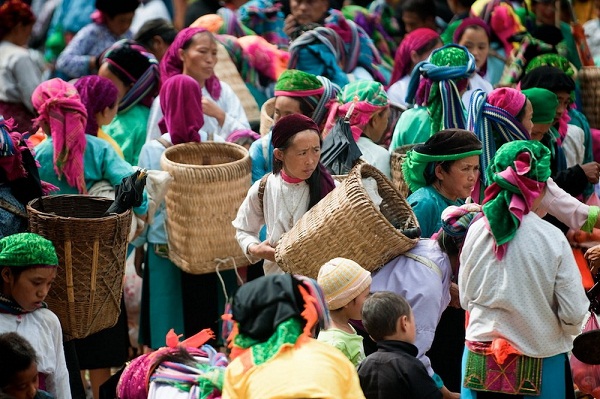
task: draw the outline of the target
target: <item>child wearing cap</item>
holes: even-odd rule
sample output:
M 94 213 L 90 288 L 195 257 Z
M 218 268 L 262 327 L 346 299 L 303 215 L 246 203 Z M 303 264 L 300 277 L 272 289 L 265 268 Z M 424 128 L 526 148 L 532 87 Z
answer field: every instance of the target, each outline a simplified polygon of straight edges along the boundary
M 323 265 L 319 271 L 317 281 L 323 290 L 331 316 L 331 326 L 326 330 L 320 331 L 317 339 L 338 348 L 356 367 L 365 357 L 363 346 L 363 339 L 349 323 L 349 320 L 361 320 L 361 316 L 363 304 L 369 293 L 371 282 L 371 274 L 357 263 L 351 260 L 343 258 L 335 258 Z
M 429 376 L 425 367 L 417 358 L 418 348 L 414 345 L 416 333 L 413 311 L 407 301 L 400 295 L 387 291 L 373 293 L 364 303 L 362 314 L 363 324 L 369 334 L 377 343 L 378 351 L 368 356 L 358 367 L 358 371 L 361 387 L 367 399 L 380 399 L 394 397 L 409 398 L 442 398 L 442 394 L 431 377 Z

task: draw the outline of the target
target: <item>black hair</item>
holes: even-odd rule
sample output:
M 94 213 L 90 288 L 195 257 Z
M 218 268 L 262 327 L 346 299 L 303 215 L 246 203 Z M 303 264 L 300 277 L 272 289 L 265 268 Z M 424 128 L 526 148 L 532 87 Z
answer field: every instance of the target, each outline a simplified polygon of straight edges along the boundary
M 438 179 L 435 173 L 435 168 L 439 165 L 446 173 L 450 173 L 451 166 L 457 161 L 453 160 L 447 160 L 449 161 L 434 162 L 430 162 L 427 166 L 424 174 L 426 185 L 430 185 L 434 183 Z
M 20 335 L 14 332 L 0 334 L 0 359 L 3 359 L 0 362 L 0 389 L 8 386 L 13 380 L 16 374 L 28 369 L 33 363 L 37 362 L 36 352 L 28 341 Z
M 402 12 L 411 12 L 416 14 L 421 20 L 434 19 L 436 18 L 436 8 L 434 0 L 404 0 L 401 6 Z
M 523 122 L 523 118 L 525 117 L 527 105 L 527 98 L 523 106 L 520 110 L 515 117 L 519 122 Z
M 464 8 L 472 8 L 470 7 L 474 4 L 475 0 L 457 0 L 458 3 Z
M 491 38 L 487 31 L 481 26 L 477 24 L 472 24 L 467 26 L 462 30 L 462 34 L 458 37 L 457 38 L 456 42 L 459 42 L 462 38 L 467 30 L 469 29 L 478 30 L 482 30 L 486 35 L 487 38 L 488 36 L 488 43 L 492 42 L 491 41 Z
M 105 63 L 107 59 L 109 59 L 120 67 L 117 67 L 109 62 L 107 66 L 111 73 L 117 76 L 126 86 L 135 82 L 126 74 L 128 74 L 137 80 L 146 72 L 151 65 L 149 59 L 139 51 L 133 48 L 128 44 L 122 44 L 124 45 L 108 50 L 102 58 Z M 123 72 L 124 69 L 126 73 Z
M 306 181 L 309 187 L 309 202 L 308 209 L 310 209 L 319 202 L 322 198 L 321 181 L 322 177 L 320 167 L 318 164 L 317 166 L 311 175 Z M 273 174 L 277 174 L 281 171 L 283 167 L 283 162 L 273 157 Z M 281 147 L 278 147 L 279 150 L 284 151 L 291 145 L 294 138 L 297 134 L 293 134 Z M 322 139 L 320 134 L 318 131 L 314 131 L 319 135 L 319 142 L 322 146 Z
M 431 51 L 432 50 L 440 43 L 442 43 L 441 39 L 438 37 L 432 39 L 427 42 L 420 48 L 416 50 L 415 51 L 417 55 L 421 56 L 426 53 Z
M 398 319 L 405 315 L 410 318 L 411 308 L 405 298 L 393 292 L 385 291 L 372 293 L 364 302 L 362 312 L 362 322 L 367 332 L 376 342 L 381 340 L 396 333 L 396 328 Z
M 146 48 L 150 50 L 152 41 L 155 36 L 160 36 L 168 45 L 172 44 L 177 34 L 177 31 L 171 23 L 164 19 L 160 18 L 156 18 L 147 21 L 143 24 L 135 35 L 134 40 Z
M 458 256 L 460 253 L 464 239 L 459 242 L 453 237 L 449 235 L 443 230 L 441 230 L 438 235 L 436 240 L 441 250 L 449 256 Z
M 187 50 L 191 45 L 194 40 L 194 36 L 195 37 L 199 35 L 208 35 L 211 39 L 212 41 L 216 41 L 215 37 L 213 36 L 211 32 L 207 31 L 202 31 L 204 32 L 199 32 L 190 37 L 189 39 L 185 41 L 181 47 L 182 50 Z

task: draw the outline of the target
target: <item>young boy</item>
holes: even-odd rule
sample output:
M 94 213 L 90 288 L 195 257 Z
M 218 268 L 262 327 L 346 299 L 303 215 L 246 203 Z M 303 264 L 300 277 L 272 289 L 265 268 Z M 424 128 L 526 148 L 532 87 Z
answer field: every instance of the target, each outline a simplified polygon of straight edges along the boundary
M 2 394 L 14 399 L 44 399 L 53 398 L 49 394 L 38 389 L 39 383 L 36 352 L 26 339 L 14 332 L 0 334 L 0 359 L 4 359 L 0 363 L 0 398 Z
M 433 380 L 428 374 L 424 366 L 416 357 L 418 350 L 414 345 L 416 333 L 414 318 L 411 307 L 404 298 L 392 292 L 385 291 L 375 293 L 366 299 L 363 306 L 362 315 L 363 325 L 373 340 L 377 343 L 378 351 L 368 356 L 358 367 L 358 371 L 361 387 L 367 399 L 381 399 L 395 397 L 420 399 L 435 398 L 442 398 L 442 394 Z
M 317 281 L 319 285 L 323 290 L 330 313 L 331 319 L 331 327 L 326 330 L 320 331 L 317 340 L 327 343 L 337 348 L 356 366 L 365 358 L 363 343 L 363 338 L 357 334 L 353 327 L 349 324 L 349 320 L 360 320 L 363 304 L 369 293 L 371 282 L 371 274 L 357 263 L 351 260 L 343 258 L 335 258 L 323 265 L 319 271 Z

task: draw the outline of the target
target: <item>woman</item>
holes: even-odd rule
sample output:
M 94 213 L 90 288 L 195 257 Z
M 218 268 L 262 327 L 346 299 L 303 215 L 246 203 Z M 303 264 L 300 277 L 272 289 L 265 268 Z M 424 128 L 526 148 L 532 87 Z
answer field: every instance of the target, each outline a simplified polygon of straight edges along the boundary
M 140 325 L 140 343 L 155 349 L 164 346 L 164 337 L 171 328 L 188 337 L 207 327 L 216 328 L 215 322 L 219 316 L 217 296 L 217 278 L 215 274 L 193 275 L 182 272 L 168 257 L 167 235 L 165 223 L 166 219 L 166 209 L 164 203 L 157 210 L 145 236 L 148 248 L 145 258 L 144 283 L 142 294 L 142 311 Z M 140 167 L 155 170 L 161 170 L 160 159 L 167 146 L 185 143 L 207 141 L 208 137 L 207 133 L 200 130 L 204 124 L 201 89 L 197 81 L 186 75 L 176 75 L 166 81 L 161 89 L 160 101 L 164 116 L 164 123 L 168 132 L 162 135 L 160 140 L 152 140 L 143 146 L 140 156 Z
M 429 60 L 420 63 L 414 68 L 409 85 L 406 99 L 408 103 L 415 103 L 415 107 L 402 113 L 394 130 L 391 143 L 389 149 L 390 153 L 400 146 L 408 144 L 423 143 L 431 136 L 442 129 L 465 129 L 465 112 L 461 100 L 461 95 L 467 88 L 468 79 L 475 70 L 475 60 L 465 47 L 454 45 L 447 45 L 432 52 Z
M 31 100 L 31 95 L 37 86 L 42 80 L 42 70 L 32 59 L 26 47 L 36 18 L 28 5 L 19 0 L 9 0 L 0 5 L 0 52 L 2 56 L 0 60 L 0 114 L 7 118 L 13 118 L 20 132 L 27 132 L 31 130 L 34 116 L 34 110 Z
M 466 331 L 466 346 L 463 359 L 463 384 L 461 398 L 487 398 L 491 390 L 498 391 L 490 382 L 492 369 L 504 369 L 504 374 L 511 383 L 493 397 L 534 396 L 540 398 L 573 397 L 573 386 L 568 360 L 568 353 L 572 347 L 572 337 L 580 332 L 583 320 L 588 310 L 589 302 L 581 285 L 581 278 L 569 245 L 562 233 L 529 210 L 536 209 L 542 199 L 546 182 L 550 175 L 550 151 L 537 141 L 513 141 L 503 145 L 496 154 L 486 173 L 491 184 L 487 190 L 483 208 L 484 217 L 471 226 L 460 257 L 461 265 L 458 281 L 461 305 L 470 315 Z M 520 390 L 526 377 L 531 390 Z M 506 368 L 506 364 L 520 364 L 522 367 Z M 529 371 L 526 376 L 518 373 L 521 369 Z
M 163 81 L 177 74 L 182 74 L 190 76 L 196 80 L 202 89 L 202 101 L 204 116 L 204 130 L 210 134 L 219 135 L 224 139 L 235 130 L 250 128 L 245 112 L 237 96 L 228 84 L 218 79 L 214 73 L 217 61 L 217 43 L 211 33 L 202 28 L 186 28 L 179 32 L 160 63 L 160 74 Z M 159 105 L 159 101 L 154 101 L 148 123 L 149 138 L 157 138 L 163 130 L 158 123 L 162 115 Z
M 324 127 L 331 100 L 337 96 L 338 90 L 329 79 L 298 70 L 288 69 L 281 74 L 276 83 L 274 89 L 275 99 L 272 123 L 276 123 L 281 117 L 293 114 L 302 114 L 310 118 L 320 127 Z M 261 178 L 272 170 L 272 156 L 274 148 L 271 142 L 271 131 L 251 145 L 249 152 L 252 159 L 252 178 L 253 182 Z M 273 125 L 267 125 L 264 129 L 271 129 Z
M 406 96 L 411 75 L 413 68 L 419 63 L 426 60 L 432 51 L 442 46 L 440 35 L 434 30 L 427 28 L 419 28 L 404 36 L 403 40 L 395 54 L 394 67 L 389 86 L 387 90 L 388 96 L 391 101 L 403 106 L 407 108 Z
M 141 46 L 132 41 L 120 41 L 111 46 L 102 57 L 100 69 L 98 75 L 109 79 L 118 87 L 120 100 L 117 114 L 111 123 L 104 128 L 105 132 L 115 140 L 120 146 L 126 161 L 133 165 L 137 165 L 140 151 L 146 140 L 147 135 L 146 126 L 150 112 L 149 108 L 160 87 L 160 81 L 158 61 Z
M 173 42 L 176 36 L 177 32 L 173 25 L 166 20 L 159 18 L 146 21 L 139 29 L 134 37 L 134 41 L 135 41 L 143 46 L 156 57 L 159 63 L 169 47 Z
M 130 26 L 136 9 L 139 5 L 139 0 L 121 0 L 117 1 L 107 0 L 96 0 L 96 11 L 92 16 L 93 22 L 82 28 L 72 39 L 59 56 L 56 63 L 57 72 L 62 76 L 71 79 L 95 73 L 100 69 L 100 54 L 120 39 L 127 39 L 131 38 Z
M 388 97 L 381 83 L 365 80 L 352 82 L 345 86 L 339 96 L 339 102 L 332 104 L 325 130 L 330 131 L 334 126 L 338 118 L 343 118 L 351 109 L 351 114 L 349 119 L 352 135 L 366 161 L 380 170 L 386 177 L 391 178 L 389 152 L 384 148 L 378 145 L 386 131 L 388 123 L 389 111 Z
M 16 332 L 28 339 L 38 356 L 37 369 L 40 389 L 47 391 L 56 398 L 71 398 L 71 391 L 69 385 L 69 374 L 66 367 L 61 327 L 58 317 L 48 309 L 44 301 L 56 276 L 58 263 L 58 259 L 53 243 L 34 233 L 19 233 L 0 239 L 0 333 Z
M 275 262 L 275 246 L 282 235 L 291 229 L 304 213 L 317 203 L 334 188 L 334 181 L 320 162 L 321 137 L 319 127 L 309 118 L 300 114 L 294 114 L 281 118 L 275 125 L 272 132 L 273 156 L 273 173 L 254 183 L 239 210 L 233 225 L 236 229 L 236 237 L 243 251 L 253 264 L 265 258 L 263 267 L 266 274 L 283 273 Z M 261 242 L 259 235 L 262 225 L 266 225 L 267 239 Z
M 111 123 L 117 113 L 118 107 L 118 97 L 119 93 L 117 88 L 111 80 L 97 75 L 89 75 L 79 79 L 73 84 L 79 93 L 81 100 L 87 111 L 87 122 L 85 128 L 85 133 L 98 137 L 108 142 L 119 155 L 123 158 L 123 153 L 119 145 L 108 135 L 104 131 L 101 127 Z
M 469 79 L 469 84 L 468 89 L 463 96 L 463 102 L 467 108 L 469 105 L 471 92 L 477 89 L 480 89 L 487 93 L 492 91 L 493 87 L 486 76 L 487 70 L 487 64 L 490 47 L 490 41 L 491 31 L 488 25 L 480 18 L 465 18 L 458 27 L 454 34 L 454 42 L 466 48 L 474 56 L 476 65 L 476 70 Z
M 414 211 L 420 226 L 422 237 L 430 237 L 441 228 L 441 214 L 445 208 L 452 205 L 459 206 L 463 204 L 465 199 L 469 197 L 479 175 L 479 156 L 482 152 L 482 144 L 472 132 L 459 129 L 447 129 L 435 134 L 423 144 L 418 145 L 408 152 L 406 159 L 402 166 L 404 177 L 412 194 L 407 199 Z
M 250 399 L 270 397 L 290 398 L 315 396 L 321 398 L 359 399 L 364 398 L 356 371 L 349 360 L 339 350 L 332 350 L 330 345 L 313 339 L 316 327 L 327 328 L 329 323 L 329 315 L 322 290 L 313 279 L 285 274 L 265 276 L 245 284 L 237 291 L 232 304 L 232 317 L 237 326 L 231 336 L 232 346 L 231 358 L 234 359 L 226 369 L 223 395 L 224 399 L 246 398 Z
M 477 90 L 472 94 L 468 114 L 467 128 L 475 133 L 483 145 L 484 150 L 480 157 L 481 168 L 485 171 L 497 149 L 506 142 L 517 140 L 529 140 L 533 125 L 531 121 L 533 110 L 530 102 L 523 93 L 518 90 L 510 88 L 500 88 L 492 91 L 489 95 L 481 90 Z M 483 191 L 487 186 L 486 176 L 481 174 L 473 198 L 478 204 L 483 198 Z
M 558 98 L 554 93 L 546 89 L 540 88 L 532 88 L 521 91 L 532 105 L 532 127 L 530 135 L 531 140 L 541 141 L 544 136 L 549 130 L 553 123 L 558 105 Z

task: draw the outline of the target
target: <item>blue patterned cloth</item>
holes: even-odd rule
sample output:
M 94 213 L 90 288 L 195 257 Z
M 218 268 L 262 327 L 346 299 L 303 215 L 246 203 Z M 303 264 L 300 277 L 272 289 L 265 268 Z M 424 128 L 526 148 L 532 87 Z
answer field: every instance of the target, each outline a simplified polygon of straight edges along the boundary
M 19 233 L 25 232 L 27 228 L 27 220 L 12 213 L 0 207 L 0 238 Z M 0 185 L 0 199 L 2 199 L 21 211 L 25 213 L 25 207 L 12 195 L 10 187 L 5 185 Z

